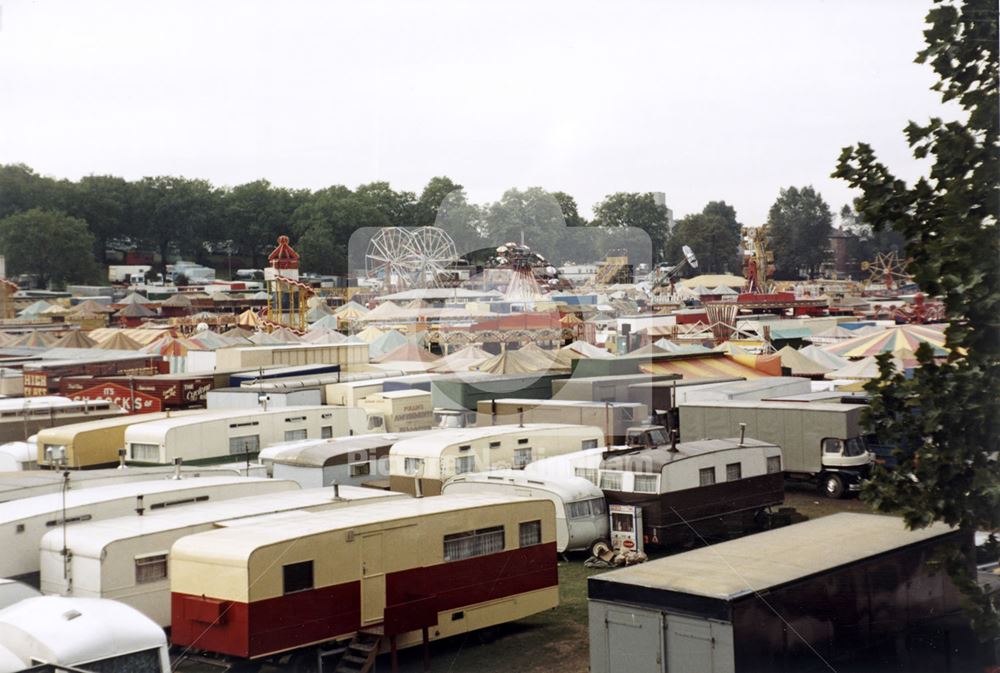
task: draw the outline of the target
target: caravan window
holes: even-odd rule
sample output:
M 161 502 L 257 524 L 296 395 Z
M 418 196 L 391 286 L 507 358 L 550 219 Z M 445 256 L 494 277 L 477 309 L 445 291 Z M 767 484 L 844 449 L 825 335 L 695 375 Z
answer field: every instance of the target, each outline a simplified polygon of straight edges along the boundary
M 541 527 L 540 520 L 535 521 L 520 523 L 519 528 L 519 546 L 523 548 L 529 546 L 536 545 L 541 543 Z
M 604 490 L 621 490 L 622 482 L 622 474 L 618 472 L 601 472 L 600 481 L 600 488 Z
M 150 556 L 140 557 L 135 559 L 135 580 L 136 584 L 141 584 L 155 582 L 167 578 L 167 553 Z
M 367 461 L 362 463 L 357 463 L 349 465 L 349 473 L 352 478 L 355 477 L 370 475 L 371 469 L 371 464 Z
M 455 474 L 461 474 L 475 471 L 475 455 L 470 455 L 468 456 L 461 456 L 456 458 L 455 463 Z
M 333 438 L 333 431 L 332 426 L 321 426 L 321 438 L 324 439 Z
M 521 469 L 532 461 L 532 451 L 530 447 L 518 448 L 514 450 L 514 462 L 513 467 L 516 469 Z
M 288 442 L 291 441 L 296 441 L 303 440 L 307 439 L 307 429 L 299 429 L 297 430 L 290 430 L 284 432 L 284 441 Z
M 715 484 L 715 467 L 709 467 L 707 468 L 703 468 L 699 470 L 699 486 L 705 486 Z
M 283 566 L 283 593 L 286 594 L 313 589 L 314 584 L 313 577 L 313 561 L 306 561 L 304 562 L 294 563 Z
M 146 462 L 158 462 L 160 457 L 159 446 L 155 444 L 141 443 L 134 443 L 130 445 L 132 460 Z
M 726 464 L 726 477 L 727 481 L 735 481 L 741 479 L 741 463 L 735 463 L 731 464 Z
M 776 473 L 781 471 L 781 456 L 768 456 L 767 459 L 767 473 L 770 474 Z
M 229 451 L 230 455 L 237 455 L 258 453 L 260 449 L 260 441 L 258 435 L 231 437 L 229 440 Z
M 503 552 L 505 545 L 503 525 L 444 536 L 444 561 L 453 561 L 495 553 Z
M 598 470 L 595 468 L 574 468 L 574 475 L 586 479 L 597 486 L 598 480 Z
M 424 461 L 420 458 L 410 458 L 405 458 L 404 467 L 405 474 L 412 476 L 422 472 Z
M 581 442 L 581 450 L 586 450 L 591 449 L 598 448 L 598 439 L 588 439 Z
M 634 474 L 634 492 L 641 493 L 657 493 L 657 475 L 647 474 Z

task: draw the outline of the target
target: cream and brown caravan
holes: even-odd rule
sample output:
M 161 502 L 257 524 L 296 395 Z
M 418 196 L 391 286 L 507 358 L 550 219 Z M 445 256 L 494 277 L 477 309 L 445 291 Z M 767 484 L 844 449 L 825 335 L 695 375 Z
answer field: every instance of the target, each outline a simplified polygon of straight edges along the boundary
M 361 662 L 365 669 L 378 653 L 464 633 L 523 618 L 557 606 L 559 599 L 554 508 L 551 501 L 480 495 L 448 495 L 431 498 L 388 501 L 217 530 L 184 537 L 174 544 L 170 553 L 173 645 L 263 662 L 291 652 L 295 655 L 284 670 L 296 670 L 308 660 L 314 664 L 336 642 L 350 641 L 345 659 Z
M 604 429 L 591 426 L 534 423 L 521 425 L 506 425 L 440 430 L 430 435 L 397 442 L 389 451 L 390 489 L 416 495 L 440 495 L 443 482 L 454 475 L 500 469 L 520 469 L 540 458 L 604 446 Z

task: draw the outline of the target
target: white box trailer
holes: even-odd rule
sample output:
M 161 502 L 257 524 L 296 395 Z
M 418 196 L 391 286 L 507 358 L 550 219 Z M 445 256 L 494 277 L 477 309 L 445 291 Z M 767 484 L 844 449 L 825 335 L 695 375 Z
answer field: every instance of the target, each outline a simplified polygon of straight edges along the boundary
M 945 661 L 957 654 L 960 629 L 933 620 L 947 615 L 961 623 L 958 591 L 943 573 L 927 563 L 943 546 L 963 542 L 963 533 L 938 523 L 921 530 L 907 530 L 900 518 L 868 514 L 840 513 L 590 577 L 588 581 L 590 673 L 768 673 L 772 671 L 914 670 L 896 659 L 911 628 L 936 635 L 936 648 L 927 666 L 918 670 L 946 670 Z
M 697 403 L 691 402 L 680 405 L 680 427 L 682 441 L 740 436 L 741 426 L 745 426 L 745 436 L 781 446 L 785 473 L 789 477 L 815 480 L 827 496 L 836 498 L 860 489 L 860 482 L 869 472 L 874 457 L 867 450 L 861 423 L 866 405 L 783 402 L 708 401 Z
M 763 377 L 765 378 L 719 383 L 713 385 L 684 390 L 680 396 L 678 403 L 684 402 L 688 403 L 726 400 L 731 401 L 758 401 L 768 397 L 807 393 L 811 392 L 811 382 L 808 378 L 794 377 Z
M 649 413 L 647 405 L 631 402 L 599 402 L 580 400 L 545 400 L 514 398 L 499 398 L 490 400 L 480 400 L 477 405 L 476 426 L 500 425 L 520 422 L 541 423 L 567 423 L 600 427 L 604 430 L 606 443 L 615 444 L 624 441 L 627 429 L 645 420 Z
M 64 539 L 62 531 L 52 530 L 42 538 L 40 549 L 40 587 L 45 594 L 114 599 L 131 606 L 163 627 L 169 627 L 171 618 L 170 591 L 167 563 L 168 553 L 174 542 L 187 535 L 227 526 L 247 524 L 274 518 L 288 512 L 321 511 L 409 496 L 375 489 L 343 486 L 336 488 L 292 489 L 271 493 L 264 497 L 257 495 L 154 512 L 143 516 L 133 515 L 84 523 L 68 528 Z M 69 555 L 69 564 L 64 566 L 64 549 Z
M 461 493 L 477 493 L 547 499 L 554 503 L 556 520 L 556 548 L 558 552 L 590 550 L 598 543 L 607 541 L 610 535 L 608 511 L 603 492 L 596 485 L 585 479 L 573 476 L 544 478 L 529 474 L 522 470 L 496 470 L 487 472 L 463 474 L 452 477 L 442 486 L 442 495 Z
M 262 448 L 280 442 L 333 437 L 365 433 L 367 426 L 366 413 L 360 409 L 325 406 L 289 407 L 273 410 L 236 410 L 209 412 L 199 415 L 165 419 L 130 427 L 126 430 L 125 441 L 129 461 L 142 464 L 172 464 L 177 457 L 187 463 L 221 463 L 254 459 Z
M 39 568 L 39 543 L 46 532 L 65 526 L 70 527 L 79 523 L 120 516 L 139 510 L 146 512 L 195 503 L 222 500 L 254 494 L 265 494 L 299 488 L 292 482 L 234 476 L 134 482 L 38 496 L 0 503 L 0 546 L 4 551 L 0 556 L 0 576 L 37 584 Z
M 402 441 L 427 435 L 434 431 L 418 431 L 403 433 L 383 433 L 277 444 L 262 450 L 259 459 L 274 478 L 294 480 L 304 488 L 328 487 L 334 483 L 353 485 L 360 485 L 373 480 L 387 480 L 389 476 L 389 453 L 392 446 Z
M 393 433 L 426 430 L 432 428 L 435 423 L 431 392 L 422 390 L 412 389 L 377 393 L 369 395 L 362 400 L 358 406 L 364 409 L 368 415 L 368 430 L 374 432 L 388 432 Z

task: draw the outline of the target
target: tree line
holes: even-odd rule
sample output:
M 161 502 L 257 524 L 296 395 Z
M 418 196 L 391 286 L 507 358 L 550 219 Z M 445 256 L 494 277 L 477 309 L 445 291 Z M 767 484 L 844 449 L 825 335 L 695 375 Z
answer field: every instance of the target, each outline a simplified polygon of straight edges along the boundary
M 218 187 L 205 180 L 171 176 L 146 177 L 132 182 L 112 175 L 90 175 L 73 182 L 41 175 L 24 164 L 0 165 L 0 253 L 5 254 L 9 274 L 34 274 L 40 285 L 96 281 L 112 247 L 155 251 L 163 271 L 168 258 L 180 257 L 219 267 L 219 254 L 260 269 L 279 234 L 288 234 L 302 258 L 303 271 L 325 274 L 343 274 L 358 268 L 359 260 L 349 259 L 348 242 L 355 231 L 365 227 L 442 225 L 456 238 L 460 254 L 521 239 L 556 265 L 568 262 L 589 263 L 621 250 L 632 258 L 671 263 L 681 261 L 683 244 L 695 250 L 703 273 L 741 273 L 740 224 L 735 209 L 724 201 L 711 201 L 701 212 L 687 215 L 670 227 L 669 211 L 650 193 L 612 193 L 595 206 L 592 218 L 584 218 L 571 194 L 534 187 L 508 190 L 493 204 L 470 204 L 461 185 L 447 177 L 433 177 L 420 193 L 394 190 L 388 182 L 372 182 L 353 189 L 340 185 L 314 190 L 284 188 L 262 179 L 233 187 Z M 812 187 L 783 189 L 769 214 L 780 277 L 795 278 L 819 272 L 833 220 L 830 209 Z M 861 246 L 879 243 L 853 212 L 844 217 Z M 639 229 L 649 238 L 626 233 Z M 871 256 L 859 249 L 858 259 Z

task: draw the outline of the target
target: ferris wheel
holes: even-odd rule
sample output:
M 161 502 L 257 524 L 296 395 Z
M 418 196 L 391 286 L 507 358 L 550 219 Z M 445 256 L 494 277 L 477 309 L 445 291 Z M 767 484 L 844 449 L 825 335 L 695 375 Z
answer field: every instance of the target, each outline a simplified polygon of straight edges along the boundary
M 369 242 L 366 254 L 366 271 L 368 278 L 378 280 L 384 288 L 432 287 L 439 283 L 446 268 L 458 258 L 456 244 L 446 232 L 436 227 L 422 227 L 411 229 L 396 227 L 384 227 L 379 229 Z
M 896 290 L 912 282 L 912 276 L 906 271 L 909 260 L 900 258 L 894 250 L 888 253 L 877 253 L 875 260 L 862 262 L 861 269 L 870 273 L 866 286 L 871 287 L 882 285 L 886 290 Z

